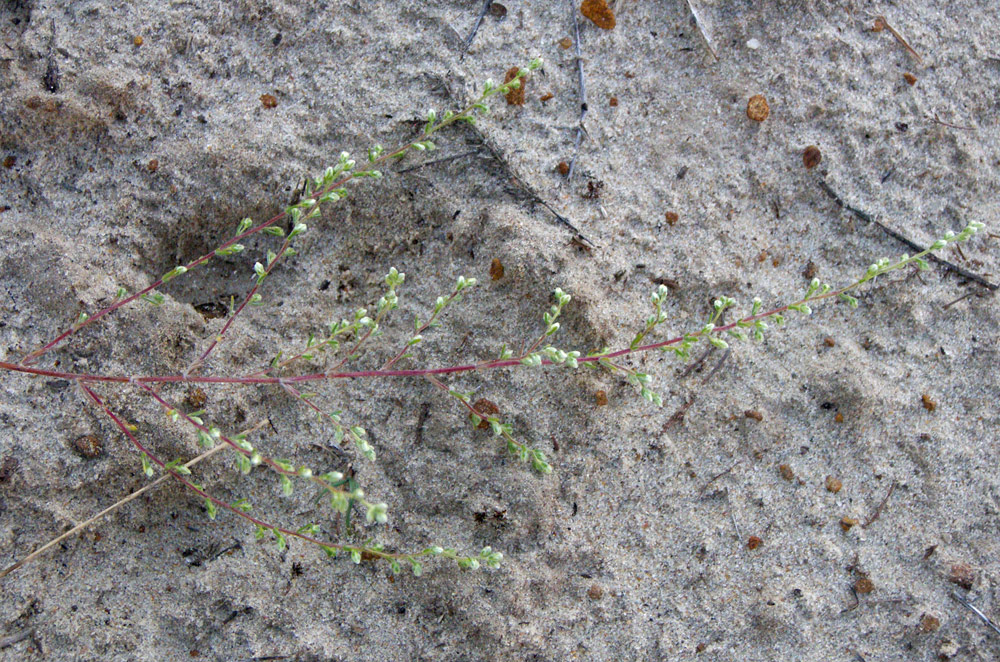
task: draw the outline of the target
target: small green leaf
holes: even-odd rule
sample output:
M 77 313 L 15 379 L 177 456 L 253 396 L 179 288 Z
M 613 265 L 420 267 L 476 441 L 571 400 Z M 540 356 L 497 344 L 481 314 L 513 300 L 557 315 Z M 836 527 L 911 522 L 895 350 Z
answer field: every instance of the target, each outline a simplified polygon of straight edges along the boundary
M 162 276 L 161 279 L 164 283 L 174 278 L 187 272 L 189 270 L 183 266 L 178 266 L 173 269 Z
M 143 471 L 147 477 L 152 477 L 154 472 L 148 456 L 145 452 L 141 452 L 141 460 Z

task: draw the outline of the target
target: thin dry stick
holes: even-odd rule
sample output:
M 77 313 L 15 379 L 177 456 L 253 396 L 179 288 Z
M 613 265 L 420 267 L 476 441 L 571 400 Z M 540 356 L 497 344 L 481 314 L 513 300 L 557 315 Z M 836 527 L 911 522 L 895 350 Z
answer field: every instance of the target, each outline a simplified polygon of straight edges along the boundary
M 572 178 L 575 170 L 575 163 L 585 130 L 584 122 L 588 109 L 582 57 L 580 43 L 580 33 L 575 0 L 568 0 L 573 21 L 575 36 L 575 56 L 578 72 L 578 83 L 580 110 L 573 154 L 569 164 L 569 168 L 566 178 L 568 182 Z
M 466 40 L 462 55 L 463 57 L 470 47 L 479 29 L 484 18 L 492 3 L 492 0 L 484 0 L 484 2 L 475 24 Z
M 553 215 L 557 221 L 575 233 L 577 239 L 593 247 L 597 246 L 577 228 L 570 219 L 561 214 L 548 202 L 540 196 L 536 190 L 516 173 L 506 158 L 496 145 L 492 143 L 476 125 L 468 126 L 479 138 L 483 146 L 487 148 L 502 170 L 504 175 L 517 186 L 530 203 L 540 205 Z
M 170 474 L 164 474 L 160 478 L 125 497 L 59 536 L 53 539 L 30 554 L 0 572 L 0 578 L 21 567 L 47 551 L 56 545 L 82 531 L 129 502 L 152 490 L 171 479 Z M 221 443 L 182 465 L 188 468 L 212 456 L 227 447 L 226 443 Z M 261 428 L 263 421 L 252 428 L 247 434 Z
M 1000 627 L 990 618 L 974 605 L 963 597 L 956 593 L 952 593 L 951 597 L 958 602 L 972 611 L 991 628 L 1000 635 Z
M 480 149 L 471 150 L 458 154 L 428 161 L 411 166 L 395 171 L 397 175 L 407 173 L 426 167 L 456 160 L 480 153 Z
M 862 528 L 866 528 L 875 522 L 881 514 L 884 507 L 894 491 L 897 483 L 893 481 L 885 496 L 876 508 L 873 514 L 862 524 Z
M 968 126 L 964 126 L 958 125 L 941 120 L 936 111 L 932 116 L 928 115 L 934 122 L 940 125 L 960 130 L 971 131 L 977 131 L 976 127 Z
M 819 186 L 838 206 L 850 212 L 860 220 L 875 225 L 887 234 L 911 249 L 919 252 L 925 249 L 900 233 L 892 229 L 879 221 L 870 214 L 851 205 L 843 200 L 839 194 L 834 191 L 824 179 L 819 179 Z M 931 252 L 927 258 L 962 276 L 994 291 L 998 289 L 998 285 L 991 283 L 984 278 L 946 260 Z
M 891 26 L 883 15 L 878 15 L 875 19 L 873 30 L 877 32 L 883 29 L 887 29 L 902 46 L 915 58 L 918 63 L 922 63 L 922 58 L 900 33 Z

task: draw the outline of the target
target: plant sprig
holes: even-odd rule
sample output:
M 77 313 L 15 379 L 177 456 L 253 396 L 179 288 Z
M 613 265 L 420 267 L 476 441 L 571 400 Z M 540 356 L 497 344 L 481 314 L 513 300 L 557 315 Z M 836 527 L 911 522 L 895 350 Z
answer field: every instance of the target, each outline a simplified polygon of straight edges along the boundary
M 730 340 L 762 339 L 770 319 L 781 325 L 789 312 L 811 315 L 814 304 L 835 297 L 854 309 L 859 304 L 854 294 L 862 285 L 908 265 L 927 268 L 925 256 L 952 243 L 969 241 L 984 225 L 971 221 L 961 233 L 949 233 L 918 255 L 878 260 L 850 285 L 836 289 L 814 278 L 800 299 L 766 311 L 758 298 L 753 300 L 749 313 L 731 323 L 723 324 L 724 314 L 738 303 L 728 296 L 718 297 L 707 320 L 696 329 L 667 340 L 651 340 L 668 321 L 663 309 L 668 290 L 662 285 L 650 296 L 653 310 L 627 347 L 612 351 L 605 348 L 588 354 L 556 347 L 549 341 L 560 329 L 559 317 L 572 298 L 561 289 L 554 290 L 555 303 L 542 315 L 543 331 L 518 355 L 504 345 L 496 359 L 474 363 L 404 369 L 396 367 L 440 320 L 445 309 L 459 301 L 476 280 L 462 277 L 447 296 L 438 297 L 426 321 L 417 316 L 407 342 L 378 369 L 344 370 L 348 363 L 362 359 L 366 343 L 380 335 L 382 325 L 399 303 L 397 291 L 406 276 L 393 267 L 385 277 L 386 290 L 371 310 L 360 308 L 352 320 L 333 323 L 322 339 L 310 336 L 304 349 L 284 358 L 280 350 L 267 367 L 241 376 L 197 375 L 246 307 L 263 304 L 260 289 L 283 258 L 297 254 L 292 242 L 309 230 L 305 221 L 319 217 L 325 204 L 336 203 L 348 194 L 347 184 L 353 180 L 381 178 L 380 164 L 411 152 L 435 149 L 431 136 L 456 121 L 474 122 L 477 114 L 488 111 L 487 99 L 519 87 L 527 73 L 541 65 L 535 61 L 502 86 L 488 80 L 479 97 L 460 112 L 427 112 L 421 136 L 390 152 L 378 146 L 369 149 L 367 163 L 361 168 L 346 152 L 320 176 L 305 183 L 302 199 L 268 221 L 257 225 L 248 217 L 238 224 L 234 236 L 210 253 L 165 272 L 156 282 L 131 295 L 119 287 L 110 305 L 93 314 L 80 313 L 70 328 L 17 364 L 0 361 L 0 367 L 6 371 L 74 380 L 85 397 L 111 419 L 137 450 L 145 475 L 152 477 L 158 470 L 198 496 L 211 520 L 226 510 L 252 524 L 258 537 L 271 537 L 282 551 L 293 538 L 318 546 L 331 556 L 344 552 L 355 562 L 384 559 L 395 573 L 408 563 L 415 576 L 423 573 L 421 558 L 432 556 L 446 558 L 464 569 L 498 566 L 503 555 L 486 546 L 478 555 L 463 556 L 453 549 L 433 546 L 411 553 L 390 552 L 374 541 L 363 544 L 324 542 L 319 524 L 309 522 L 295 530 L 275 525 L 252 515 L 252 504 L 244 498 L 229 503 L 214 497 L 192 478 L 191 461 L 161 459 L 138 438 L 138 427 L 119 416 L 95 390 L 97 384 L 133 384 L 158 403 L 173 421 L 181 421 L 195 430 L 201 445 L 209 449 L 226 448 L 233 452 L 240 473 L 249 473 L 254 466 L 265 465 L 277 476 L 283 493 L 290 494 L 297 479 L 319 486 L 335 510 L 349 520 L 353 503 L 363 506 L 368 522 L 385 523 L 389 517 L 386 504 L 369 501 L 354 479 L 335 472 L 320 474 L 307 467 L 264 455 L 242 435 L 227 436 L 217 427 L 206 423 L 203 412 L 183 413 L 158 392 L 162 384 L 276 385 L 333 426 L 336 444 L 349 439 L 361 454 L 376 459 L 363 426 L 343 424 L 341 411 L 324 411 L 302 387 L 317 382 L 359 378 L 426 378 L 440 391 L 459 401 L 475 427 L 485 422 L 510 453 L 543 475 L 553 471 L 543 452 L 515 439 L 512 425 L 471 405 L 471 395 L 452 388 L 444 381 L 448 376 L 506 368 L 558 366 L 575 369 L 583 365 L 621 372 L 646 400 L 662 406 L 662 398 L 649 388 L 652 376 L 627 366 L 621 358 L 658 349 L 687 360 L 691 347 L 702 341 L 727 350 Z M 182 374 L 152 375 L 105 375 L 42 369 L 32 366 L 40 357 L 83 328 L 138 298 L 159 306 L 166 298 L 155 289 L 186 275 L 212 258 L 240 255 L 245 249 L 241 241 L 259 232 L 283 240 L 276 250 L 268 249 L 252 268 L 253 284 L 238 305 L 232 301 L 229 318 L 198 358 Z M 285 370 L 297 361 L 314 359 L 320 351 L 337 352 L 350 343 L 351 347 L 332 369 L 290 376 Z M 283 227 L 277 224 L 287 217 L 289 224 Z

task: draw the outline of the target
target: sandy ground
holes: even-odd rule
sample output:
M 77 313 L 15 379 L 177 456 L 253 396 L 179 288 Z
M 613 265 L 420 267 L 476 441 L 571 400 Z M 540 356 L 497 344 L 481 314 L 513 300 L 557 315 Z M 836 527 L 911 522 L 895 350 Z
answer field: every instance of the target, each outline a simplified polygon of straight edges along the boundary
M 513 65 L 544 57 L 521 108 L 501 102 L 479 127 L 515 172 L 595 243 L 586 251 L 541 207 L 531 205 L 487 152 L 357 185 L 348 200 L 328 210 L 264 287 L 265 305 L 244 315 L 209 367 L 214 374 L 243 374 L 380 295 L 379 279 L 392 265 L 407 273 L 398 316 L 358 365 L 378 367 L 460 273 L 485 284 L 450 313 L 408 365 L 437 366 L 485 358 L 536 335 L 554 286 L 574 295 L 557 340 L 566 349 L 626 346 L 644 317 L 655 282 L 671 282 L 669 333 L 697 329 L 720 294 L 778 305 L 802 292 L 811 273 L 835 285 L 849 282 L 876 258 L 908 251 L 884 232 L 837 207 L 818 186 L 823 179 L 847 201 L 923 245 L 973 219 L 1000 228 L 1000 23 L 993 0 L 891 3 L 699 0 L 698 7 L 720 59 L 713 61 L 681 2 L 619 1 L 615 30 L 580 24 L 589 109 L 575 177 L 567 183 L 555 166 L 571 158 L 579 105 L 574 54 L 558 44 L 574 32 L 568 3 L 504 1 L 506 18 L 487 15 L 467 54 L 461 55 L 481 2 L 16 2 L 0 9 L 0 357 L 14 361 L 108 301 L 119 285 L 133 291 L 227 239 L 240 217 L 267 218 L 290 201 L 302 175 L 319 172 L 341 153 L 410 140 L 425 109 L 453 107 Z M 210 420 L 230 432 L 269 420 L 254 441 L 271 453 L 326 470 L 352 465 L 369 495 L 390 503 L 390 524 L 356 531 L 397 550 L 440 544 L 474 552 L 489 544 L 507 556 L 500 570 L 469 572 L 430 562 L 424 577 L 392 576 L 385 564 L 356 566 L 295 543 L 282 554 L 231 515 L 210 523 L 199 500 L 168 484 L 0 581 L 0 657 L 5 660 L 996 660 L 1000 637 L 952 595 L 1000 619 L 1000 502 L 996 298 L 939 267 L 925 274 L 900 273 L 864 290 L 859 311 L 832 304 L 770 333 L 762 344 L 739 344 L 717 371 L 718 351 L 694 372 L 665 355 L 644 356 L 630 363 L 654 373 L 666 405 L 651 408 L 620 376 L 591 372 L 509 370 L 458 377 L 449 384 L 495 401 L 521 438 L 546 450 L 556 471 L 544 479 L 520 465 L 425 381 L 359 381 L 319 387 L 319 400 L 369 429 L 380 458 L 374 463 L 329 451 L 332 433 L 280 391 L 264 388 L 205 387 Z M 0 553 L 4 566 L 146 482 L 135 450 L 67 381 L 0 375 Z M 41 366 L 101 374 L 178 373 L 203 349 L 224 321 L 201 315 L 248 291 L 252 265 L 276 240 L 260 238 L 241 256 L 219 260 L 162 288 L 164 306 L 131 305 L 45 357 Z M 332 537 L 346 534 L 307 488 L 286 499 L 264 470 L 242 478 L 230 461 L 211 461 L 196 477 L 222 498 L 250 497 L 256 512 L 296 527 L 317 520 Z M 193 456 L 197 440 L 132 388 L 98 388 L 165 458 Z M 997 282 L 1000 242 L 983 237 L 944 257 Z M 442 132 L 434 158 L 462 154 L 481 144 L 470 127 Z M 746 118 L 747 99 L 765 94 L 771 114 L 762 124 Z M 918 62 L 888 31 L 870 30 L 882 13 L 923 58 Z M 89 434 L 102 446 L 96 458 L 82 457 L 74 441 Z M 807 171 L 801 155 L 807 145 L 819 146 L 823 163 Z M 493 259 L 505 266 L 503 279 L 490 280 Z M 180 401 L 186 388 L 163 389 Z

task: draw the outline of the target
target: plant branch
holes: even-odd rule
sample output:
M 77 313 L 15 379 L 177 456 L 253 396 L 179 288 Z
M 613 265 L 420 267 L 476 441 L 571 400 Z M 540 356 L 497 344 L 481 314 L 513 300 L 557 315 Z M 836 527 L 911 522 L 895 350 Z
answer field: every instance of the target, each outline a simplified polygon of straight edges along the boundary
M 432 116 L 420 137 L 388 152 L 382 152 L 376 156 L 370 155 L 367 169 L 359 171 L 350 171 L 311 194 L 317 199 L 334 192 L 352 180 L 362 177 L 380 177 L 381 173 L 375 168 L 390 159 L 401 156 L 411 149 L 434 149 L 427 139 L 442 129 L 457 122 L 474 120 L 475 111 L 485 111 L 484 101 L 497 94 L 504 94 L 521 85 L 521 81 L 530 69 L 541 67 L 541 60 L 534 60 L 527 69 L 522 69 L 511 81 L 499 86 L 488 83 L 482 94 L 458 113 L 448 112 L 440 121 L 436 121 L 436 115 Z M 293 213 L 290 207 L 258 225 L 244 230 L 212 251 L 180 267 L 176 268 L 150 285 L 130 296 L 118 296 L 112 304 L 89 316 L 83 315 L 79 321 L 40 348 L 28 354 L 21 360 L 21 364 L 27 366 L 35 362 L 43 355 L 77 332 L 120 308 L 148 295 L 174 277 L 182 275 L 221 254 L 226 254 L 227 249 L 243 249 L 239 242 L 272 226 Z
M 154 454 L 138 440 L 127 423 L 114 413 L 102 399 L 87 384 L 80 382 L 81 388 L 98 407 L 103 410 L 134 446 L 166 474 L 168 474 L 188 489 L 215 506 L 229 511 L 262 530 L 293 538 L 319 546 L 329 553 L 338 550 L 356 552 L 359 559 L 363 554 L 388 560 L 413 557 L 433 552 L 426 551 L 413 554 L 391 553 L 373 548 L 324 541 L 301 532 L 273 525 L 244 511 L 237 507 L 211 495 L 202 488 L 186 478 L 174 467 L 169 466 Z

